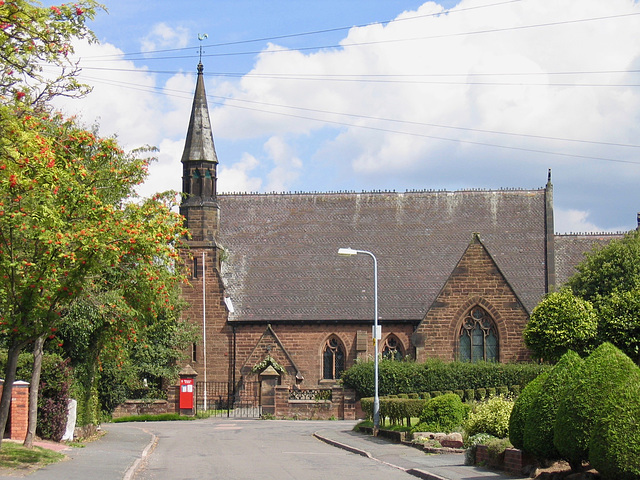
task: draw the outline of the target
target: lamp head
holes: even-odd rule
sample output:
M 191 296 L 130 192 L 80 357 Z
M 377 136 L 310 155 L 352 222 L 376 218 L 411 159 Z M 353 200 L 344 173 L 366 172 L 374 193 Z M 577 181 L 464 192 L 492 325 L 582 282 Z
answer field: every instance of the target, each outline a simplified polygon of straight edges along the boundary
M 357 250 L 356 250 L 349 248 L 339 248 L 338 251 L 338 255 L 343 256 L 352 256 L 357 254 Z

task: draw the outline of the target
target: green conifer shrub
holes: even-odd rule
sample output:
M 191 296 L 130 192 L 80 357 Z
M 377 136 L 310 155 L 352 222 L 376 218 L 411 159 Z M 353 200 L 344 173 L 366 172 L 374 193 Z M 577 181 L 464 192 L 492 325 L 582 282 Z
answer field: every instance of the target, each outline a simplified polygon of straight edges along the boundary
M 638 368 L 630 358 L 610 343 L 603 343 L 589 355 L 562 395 L 556 417 L 554 429 L 554 443 L 558 451 L 574 470 L 580 469 L 583 461 L 588 461 L 589 446 L 594 423 L 606 414 L 612 394 L 619 387 L 625 386 L 633 376 L 638 376 Z
M 524 388 L 514 403 L 509 422 L 509 438 L 514 447 L 520 449 L 524 449 L 524 435 L 526 419 L 530 409 L 529 407 L 537 395 L 548 374 L 548 371 L 541 374 Z
M 611 396 L 603 416 L 596 421 L 592 432 L 589 449 L 589 462 L 601 475 L 604 480 L 632 480 L 640 478 L 640 414 L 640 377 L 631 379 Z
M 524 450 L 540 458 L 552 460 L 560 458 L 560 454 L 555 447 L 553 442 L 556 417 L 558 407 L 560 400 L 572 378 L 582 365 L 583 361 L 578 354 L 572 351 L 567 351 L 549 373 L 529 405 L 526 415 L 523 438 Z

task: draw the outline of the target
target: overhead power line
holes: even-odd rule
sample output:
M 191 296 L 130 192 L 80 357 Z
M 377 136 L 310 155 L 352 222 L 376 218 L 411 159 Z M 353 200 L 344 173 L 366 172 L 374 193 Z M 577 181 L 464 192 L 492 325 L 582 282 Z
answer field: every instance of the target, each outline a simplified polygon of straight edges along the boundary
M 506 149 L 551 155 L 631 164 L 640 164 L 640 161 L 625 160 L 605 157 L 574 154 L 498 144 L 460 139 L 392 129 L 318 118 L 299 114 L 275 111 L 266 109 L 272 107 L 319 114 L 372 120 L 399 124 L 447 129 L 497 135 L 584 144 L 630 148 L 640 148 L 640 145 L 611 142 L 602 142 L 579 139 L 574 139 L 489 130 L 394 119 L 307 108 L 240 99 L 234 99 L 211 95 L 206 96 L 211 99 L 215 99 L 214 105 L 225 106 L 275 115 L 297 118 L 329 124 L 359 128 L 433 139 Z M 182 98 L 192 98 L 192 92 L 162 89 L 158 87 L 146 87 L 119 81 L 106 81 L 88 78 L 96 82 L 100 82 L 138 90 L 159 92 L 165 95 L 178 96 Z M 227 103 L 229 101 L 249 104 L 253 106 L 234 105 Z M 255 106 L 267 107 L 267 108 L 259 108 Z
M 258 50 L 202 54 L 202 57 L 220 57 L 239 56 L 293 52 L 298 52 L 340 48 L 347 48 L 423 40 L 430 40 L 462 36 L 487 34 L 557 26 L 638 16 L 640 12 L 631 12 L 629 13 L 587 18 L 508 27 L 487 29 L 473 31 L 446 33 L 442 34 L 407 38 L 400 38 L 366 42 L 358 42 L 300 47 L 293 49 L 283 48 L 264 50 Z M 181 59 L 200 56 L 197 53 L 185 56 L 153 57 L 148 56 L 150 52 L 140 52 L 126 55 L 139 55 L 139 58 L 127 58 L 127 60 L 143 60 L 147 61 L 156 60 Z M 85 57 L 85 61 L 93 59 L 103 59 L 110 58 L 110 61 L 122 59 L 122 55 L 118 56 L 111 55 L 103 57 Z M 187 47 L 180 49 L 170 51 L 183 51 L 192 50 L 197 47 Z
M 229 46 L 271 41 L 337 32 L 342 31 L 347 31 L 353 28 L 362 28 L 374 25 L 385 24 L 392 22 L 397 22 L 410 21 L 423 18 L 433 17 L 464 12 L 486 8 L 521 2 L 525 0 L 508 0 L 499 2 L 488 4 L 462 8 L 449 9 L 442 12 L 410 16 L 383 21 L 371 22 L 364 24 L 337 27 L 273 36 L 227 42 L 203 44 L 203 48 Z M 114 54 L 89 57 L 87 58 L 102 58 L 127 56 L 136 55 L 144 55 L 192 50 L 199 47 L 199 46 L 168 49 L 161 49 L 142 52 L 132 52 L 121 54 Z

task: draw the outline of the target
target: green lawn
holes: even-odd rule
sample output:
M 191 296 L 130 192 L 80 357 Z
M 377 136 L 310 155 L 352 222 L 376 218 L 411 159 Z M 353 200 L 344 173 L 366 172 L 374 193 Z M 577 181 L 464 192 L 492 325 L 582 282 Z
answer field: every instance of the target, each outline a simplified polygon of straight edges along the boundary
M 17 443 L 3 440 L 0 451 L 0 471 L 5 470 L 10 470 L 14 472 L 23 472 L 27 473 L 49 464 L 58 462 L 65 458 L 64 454 L 40 447 L 34 447 L 31 449 L 24 448 L 21 443 Z

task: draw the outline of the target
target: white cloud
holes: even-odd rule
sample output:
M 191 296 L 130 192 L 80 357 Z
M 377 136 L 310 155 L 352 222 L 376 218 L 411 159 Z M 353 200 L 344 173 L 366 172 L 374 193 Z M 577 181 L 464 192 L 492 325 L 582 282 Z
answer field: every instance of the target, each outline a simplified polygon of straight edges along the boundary
M 569 154 L 638 162 L 637 148 L 592 143 L 640 144 L 640 88 L 619 86 L 637 84 L 640 65 L 639 16 L 619 16 L 640 11 L 640 3 L 627 0 L 567 0 L 560 5 L 554 0 L 510 2 L 479 9 L 485 0 L 462 0 L 451 12 L 435 16 L 443 8 L 429 1 L 415 11 L 402 12 L 396 21 L 351 29 L 336 48 L 278 52 L 282 47 L 271 43 L 257 56 L 252 70 L 238 81 L 207 78 L 213 129 L 219 156 L 219 191 L 270 191 L 293 190 L 542 187 L 548 167 L 553 169 L 557 231 L 591 231 L 633 227 L 640 202 L 638 165 L 563 156 Z M 88 123 L 98 120 L 104 134 L 116 133 L 125 149 L 149 144 L 161 147 L 160 161 L 151 168 L 152 177 L 142 190 L 151 192 L 179 188 L 180 160 L 195 81 L 193 73 L 173 75 L 167 80 L 122 58 L 107 64 L 109 70 L 84 70 L 82 79 L 96 85 L 92 95 L 78 103 L 63 101 L 66 110 L 80 112 Z M 144 40 L 146 49 L 185 46 L 188 30 L 168 23 L 157 23 Z M 102 66 L 95 56 L 122 54 L 116 47 L 108 44 L 78 47 L 84 66 Z M 229 98 L 225 106 L 215 106 L 215 95 Z M 611 19 L 575 22 L 580 19 L 618 16 Z M 566 75 L 566 71 L 611 73 Z M 553 138 L 570 138 L 584 141 L 561 142 Z M 532 25 L 552 23 L 556 26 L 526 28 Z
M 148 52 L 160 49 L 172 48 L 182 48 L 187 46 L 190 33 L 187 28 L 179 26 L 173 27 L 164 22 L 162 22 L 153 26 L 153 27 L 149 34 L 141 40 L 141 50 L 144 52 Z
M 627 227 L 622 226 L 615 228 L 611 228 L 604 230 L 590 220 L 589 221 L 590 213 L 587 211 L 574 210 L 570 209 L 568 210 L 556 208 L 554 210 L 554 218 L 556 225 L 560 225 L 562 229 L 555 228 L 560 233 L 583 233 L 606 232 L 617 232 L 628 231 Z
M 265 145 L 266 151 L 273 160 L 275 166 L 268 174 L 268 178 L 269 182 L 266 187 L 266 191 L 281 192 L 289 190 L 293 182 L 298 179 L 303 165 L 301 160 L 294 154 L 290 146 L 280 137 L 271 137 Z
M 256 192 L 260 190 L 262 181 L 259 177 L 250 177 L 251 172 L 257 167 L 259 163 L 257 159 L 249 154 L 245 154 L 241 160 L 229 166 L 219 165 L 218 172 L 218 191 L 222 193 L 247 192 Z
M 582 190 L 586 181 L 594 182 L 593 170 L 605 172 L 595 180 L 620 187 L 618 194 L 640 181 L 640 168 L 626 169 L 615 163 L 569 157 L 565 154 L 632 160 L 637 160 L 637 150 L 578 142 L 559 142 L 552 137 L 615 143 L 639 143 L 640 125 L 636 116 L 640 108 L 640 91 L 634 87 L 603 87 L 638 82 L 623 72 L 640 59 L 637 16 L 578 22 L 574 20 L 640 12 L 640 4 L 626 0 L 570 0 L 559 6 L 556 1 L 514 2 L 490 8 L 473 8 L 487 3 L 479 0 L 464 0 L 448 14 L 399 21 L 409 17 L 441 12 L 441 6 L 428 1 L 415 12 L 403 12 L 395 22 L 351 29 L 338 48 L 309 53 L 293 51 L 272 53 L 282 48 L 271 44 L 258 58 L 252 71 L 235 85 L 226 82 L 219 90 L 232 97 L 262 103 L 254 107 L 288 115 L 275 115 L 227 106 L 214 110 L 218 136 L 235 139 L 305 136 L 326 132 L 315 149 L 334 164 L 349 162 L 361 188 L 408 188 L 515 187 L 534 188 L 544 184 L 547 168 L 554 168 L 554 181 L 571 194 L 563 196 L 565 209 L 584 209 Z M 593 221 L 599 224 L 612 221 L 603 211 L 612 205 L 591 208 Z M 299 117 L 333 120 L 354 126 L 324 124 Z M 620 73 L 569 75 L 565 72 L 606 72 Z M 323 80 L 298 80 L 312 75 L 321 75 Z M 297 106 L 307 110 L 287 110 L 277 105 Z M 321 112 L 343 112 L 359 115 L 355 117 Z M 554 22 L 556 26 L 527 28 Z M 297 183 L 305 182 L 304 168 Z M 526 134 L 522 136 L 504 135 L 499 132 Z M 270 175 L 265 189 L 274 184 Z M 343 81 L 333 81 L 330 76 L 340 76 Z M 627 196 L 638 198 L 629 188 Z

